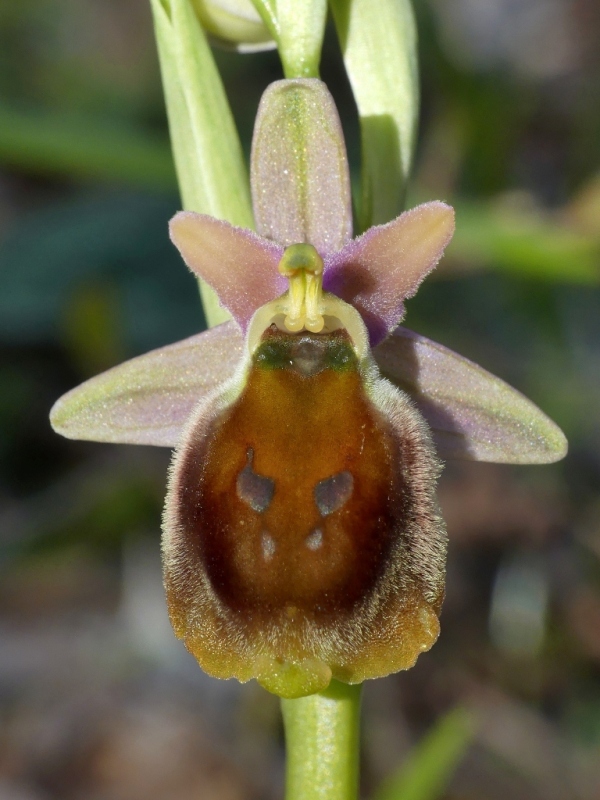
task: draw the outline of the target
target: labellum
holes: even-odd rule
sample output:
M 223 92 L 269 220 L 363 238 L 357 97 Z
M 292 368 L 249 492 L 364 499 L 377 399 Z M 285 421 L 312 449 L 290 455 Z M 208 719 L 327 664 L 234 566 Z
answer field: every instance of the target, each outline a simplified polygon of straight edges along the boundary
M 289 698 L 326 688 L 332 677 L 352 683 L 407 668 L 437 639 L 445 554 L 445 530 L 436 506 L 434 489 L 439 467 L 426 425 L 405 394 L 381 377 L 367 347 L 368 334 L 356 309 L 321 290 L 322 261 L 310 244 L 286 248 L 279 269 L 291 281 L 288 293 L 258 310 L 249 327 L 246 364 L 232 382 L 198 408 L 186 430 L 174 460 L 164 520 L 165 577 L 170 614 L 175 629 L 206 671 L 219 677 L 256 678 L 268 689 Z

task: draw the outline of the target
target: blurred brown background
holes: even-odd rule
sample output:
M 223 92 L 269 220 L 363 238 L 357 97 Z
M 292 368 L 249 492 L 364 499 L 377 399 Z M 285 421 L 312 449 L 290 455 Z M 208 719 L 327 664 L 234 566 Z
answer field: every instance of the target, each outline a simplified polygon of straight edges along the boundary
M 283 747 L 277 700 L 255 686 L 209 680 L 174 638 L 166 617 L 160 577 L 159 527 L 168 451 L 67 442 L 51 433 L 47 410 L 63 391 L 120 360 L 198 331 L 204 325 L 193 282 L 166 238 L 166 220 L 178 207 L 148 3 L 136 0 L 0 0 L 0 800 L 269 800 L 283 795 Z M 416 0 L 421 36 L 423 113 L 412 201 L 439 197 L 457 205 L 457 237 L 438 272 L 410 303 L 407 324 L 472 358 L 522 389 L 565 429 L 572 446 L 565 462 L 544 468 L 449 463 L 439 490 L 450 533 L 448 591 L 439 643 L 410 672 L 367 684 L 364 705 L 363 785 L 367 797 L 445 711 L 461 703 L 474 711 L 478 729 L 444 796 L 449 800 L 595 800 L 600 797 L 600 10 L 597 0 Z M 275 53 L 247 56 L 219 52 L 219 62 L 247 150 L 259 96 L 268 82 L 282 76 Z M 322 72 L 340 104 L 353 168 L 357 169 L 357 121 L 332 30 L 328 32 Z

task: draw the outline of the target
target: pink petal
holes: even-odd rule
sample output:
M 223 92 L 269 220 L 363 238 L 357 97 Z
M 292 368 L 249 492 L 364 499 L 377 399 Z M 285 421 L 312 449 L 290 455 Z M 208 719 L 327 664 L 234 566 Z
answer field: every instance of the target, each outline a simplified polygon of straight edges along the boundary
M 280 80 L 269 86 L 262 97 L 256 120 L 252 145 L 251 178 L 254 213 L 258 232 L 264 236 L 286 246 L 304 242 L 312 244 L 322 256 L 336 252 L 350 240 L 352 233 L 352 211 L 349 172 L 345 144 L 336 106 L 325 84 L 317 79 Z
M 398 325 L 404 314 L 404 300 L 414 295 L 420 283 L 437 264 L 454 231 L 454 210 L 444 203 L 435 201 L 424 204 L 404 213 L 388 224 L 371 228 L 325 262 L 324 287 L 358 309 L 368 327 L 372 346 L 381 341 Z
M 563 433 L 540 409 L 516 390 L 479 366 L 437 343 L 404 328 L 399 328 L 372 352 L 383 374 L 412 396 L 432 429 L 438 451 L 443 458 L 463 458 L 484 461 L 521 464 L 550 463 L 562 459 L 567 452 L 567 443 Z
M 50 416 L 54 430 L 67 438 L 115 443 L 155 445 L 173 447 L 177 444 L 182 429 L 195 406 L 220 384 L 232 376 L 242 356 L 243 338 L 235 323 L 228 322 L 214 328 L 174 344 L 163 347 L 126 362 L 91 379 L 67 393 L 55 403 Z
M 170 222 L 170 236 L 189 268 L 215 289 L 223 306 L 228 309 L 244 331 L 251 317 L 258 307 L 273 299 L 286 290 L 287 282 L 279 273 L 277 267 L 283 251 L 281 247 L 260 237 L 254 233 L 209 216 L 191 212 L 178 212 Z

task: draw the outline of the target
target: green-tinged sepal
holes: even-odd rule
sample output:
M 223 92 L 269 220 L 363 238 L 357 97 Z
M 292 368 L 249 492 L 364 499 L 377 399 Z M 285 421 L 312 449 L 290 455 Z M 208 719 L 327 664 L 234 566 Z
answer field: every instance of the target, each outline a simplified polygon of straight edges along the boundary
M 284 246 L 310 242 L 324 258 L 342 247 L 351 239 L 352 222 L 350 184 L 345 145 L 338 115 L 333 99 L 324 83 L 316 79 L 280 80 L 270 85 L 262 97 L 255 125 L 252 149 L 251 170 L 252 195 L 258 233 Z
M 50 419 L 53 429 L 66 438 L 91 441 L 175 447 L 188 420 L 197 403 L 235 375 L 243 350 L 243 339 L 235 324 L 230 321 L 205 332 L 130 360 L 94 377 L 63 395 L 52 407 Z
M 560 428 L 533 403 L 501 379 L 474 363 L 443 346 L 400 326 L 392 335 L 374 349 L 373 354 L 382 373 L 412 396 L 431 428 L 438 451 L 446 458 L 460 458 L 501 463 L 526 464 L 545 464 L 561 460 L 567 453 L 567 440 Z
M 357 204 L 360 230 L 391 220 L 403 210 L 406 182 L 410 171 L 414 148 L 419 109 L 419 98 L 416 27 L 410 0 L 380 0 L 375 4 L 370 0 L 331 0 L 331 7 L 346 67 L 358 109 L 361 130 L 362 160 L 360 195 Z
M 239 139 L 221 80 L 201 25 L 189 0 L 151 0 L 174 157 L 184 208 L 213 216 L 243 227 L 252 227 L 253 221 L 246 168 Z M 203 301 L 208 322 L 211 327 L 229 317 L 220 306 L 213 290 L 202 284 Z
M 204 28 L 215 43 L 227 47 L 233 48 L 239 52 L 246 53 L 274 49 L 276 44 L 269 30 L 256 10 L 251 0 L 192 0 L 193 5 Z
M 315 78 L 319 76 L 319 69 L 327 12 L 327 0 L 253 0 L 255 6 L 276 42 L 286 78 Z

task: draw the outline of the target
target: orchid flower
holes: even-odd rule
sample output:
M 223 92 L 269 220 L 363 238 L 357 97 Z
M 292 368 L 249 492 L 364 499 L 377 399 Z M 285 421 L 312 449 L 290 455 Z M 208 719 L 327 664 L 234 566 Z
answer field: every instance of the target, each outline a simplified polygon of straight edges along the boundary
M 258 681 L 282 697 L 298 697 L 322 690 L 334 678 L 351 684 L 409 667 L 437 640 L 444 587 L 446 532 L 434 498 L 441 457 L 520 463 L 545 463 L 560 459 L 566 452 L 565 436 L 537 407 L 503 381 L 441 345 L 401 327 L 405 302 L 438 262 L 454 231 L 454 213 L 444 202 L 428 202 L 353 239 L 347 156 L 335 105 L 324 84 L 313 78 L 272 83 L 261 102 L 254 133 L 251 178 L 257 233 L 202 214 L 181 211 L 170 223 L 171 237 L 190 269 L 212 287 L 233 320 L 125 363 L 73 389 L 56 403 L 50 416 L 55 430 L 69 438 L 175 447 L 163 522 L 165 582 L 173 629 L 210 675 Z

